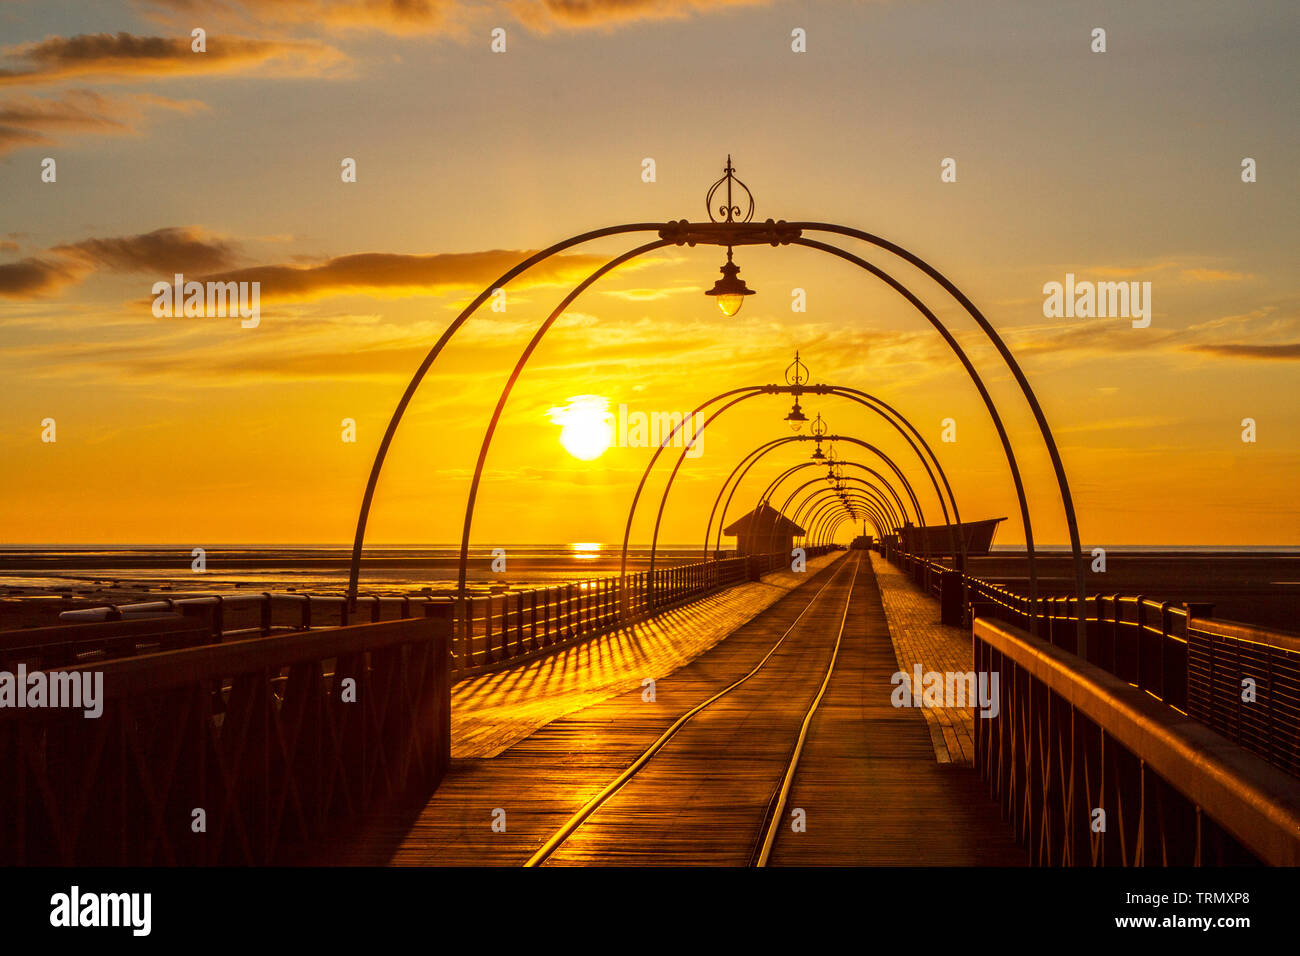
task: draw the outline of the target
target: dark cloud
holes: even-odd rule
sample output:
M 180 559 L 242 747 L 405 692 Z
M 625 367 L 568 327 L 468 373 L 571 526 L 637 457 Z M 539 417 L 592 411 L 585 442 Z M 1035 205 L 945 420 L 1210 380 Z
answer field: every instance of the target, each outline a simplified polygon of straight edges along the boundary
M 210 22 L 237 25 L 245 29 L 267 23 L 319 25 L 376 29 L 394 33 L 420 32 L 447 25 L 450 18 L 460 12 L 454 0 L 277 0 L 273 4 L 263 0 L 140 0 L 139 5 L 157 12 L 169 23 L 201 17 Z
M 413 290 L 435 293 L 471 288 L 481 288 L 530 255 L 530 251 L 490 250 L 478 252 L 417 255 L 362 253 L 332 258 L 320 263 L 306 266 L 272 265 L 254 267 L 202 277 L 203 281 L 259 281 L 263 299 L 289 300 L 314 298 L 326 295 L 383 290 L 397 292 Z M 512 284 L 510 288 L 578 282 L 606 260 L 602 257 L 576 254 L 556 256 L 528 271 L 518 285 Z
M 29 145 L 54 143 L 51 133 L 127 134 L 136 132 L 147 108 L 159 107 L 186 112 L 202 107 L 199 103 L 173 100 L 158 96 L 138 94 L 124 97 L 110 97 L 88 90 L 71 90 L 54 97 L 11 96 L 0 102 L 0 154 Z
M 230 72 L 273 62 L 295 73 L 315 73 L 344 59 L 339 51 L 315 42 L 258 40 L 244 37 L 208 35 L 205 53 L 192 52 L 190 37 L 142 36 L 121 32 L 114 34 L 83 34 L 70 37 L 50 36 L 36 42 L 5 48 L 4 55 L 16 65 L 0 67 L 0 85 L 48 83 L 86 75 L 108 76 L 117 79 Z
M 140 235 L 105 238 L 94 238 L 54 247 L 51 251 L 56 254 L 82 260 L 94 266 L 120 272 L 146 272 L 170 274 L 177 272 L 206 272 L 229 268 L 235 261 L 234 244 L 206 236 L 201 230 L 194 227 L 168 227 Z
M 0 125 L 0 154 L 28 146 L 33 145 L 47 144 L 51 142 L 49 138 L 33 130 Z
M 29 257 L 10 263 L 0 264 L 0 296 L 11 298 L 26 299 L 42 296 L 79 281 L 90 268 L 86 265 L 64 260 L 52 260 L 35 257 Z
M 520 20 L 532 27 L 540 29 L 551 27 L 601 27 L 639 20 L 679 19 L 697 14 L 706 14 L 734 6 L 750 6 L 764 4 L 767 0 L 513 0 L 509 6 Z
M 1226 343 L 1222 344 L 1202 344 L 1187 346 L 1188 351 L 1210 354 L 1222 357 L 1268 360 L 1300 360 L 1300 343 L 1254 344 Z

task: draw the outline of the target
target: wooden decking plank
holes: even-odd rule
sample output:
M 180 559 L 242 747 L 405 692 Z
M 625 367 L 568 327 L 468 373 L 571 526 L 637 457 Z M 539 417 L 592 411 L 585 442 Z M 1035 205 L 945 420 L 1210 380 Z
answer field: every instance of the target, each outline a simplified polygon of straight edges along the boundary
M 656 701 L 645 702 L 639 687 L 562 716 L 490 759 L 456 759 L 438 792 L 424 808 L 375 820 L 362 836 L 322 849 L 322 862 L 410 865 L 520 865 L 577 810 L 638 757 L 678 716 L 752 669 L 835 572 L 843 572 L 762 670 L 743 686 L 699 714 L 552 855 L 550 864 L 666 864 L 745 865 L 759 839 L 766 810 L 791 753 L 800 723 L 826 671 L 854 563 L 859 571 L 837 668 L 812 727 L 788 806 L 807 812 L 807 833 L 792 833 L 785 821 L 771 860 L 775 864 L 1019 864 L 1027 861 L 969 770 L 937 764 L 922 713 L 890 705 L 891 677 L 897 667 L 871 565 L 855 555 L 810 575 L 808 580 L 687 665 L 658 680 Z M 493 829 L 494 811 L 504 811 L 504 832 Z

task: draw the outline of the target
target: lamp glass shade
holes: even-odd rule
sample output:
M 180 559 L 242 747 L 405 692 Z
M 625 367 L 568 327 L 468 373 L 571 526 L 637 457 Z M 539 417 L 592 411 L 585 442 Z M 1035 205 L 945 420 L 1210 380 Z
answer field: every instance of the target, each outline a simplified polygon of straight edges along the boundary
M 715 298 L 722 313 L 729 317 L 736 315 L 742 306 L 745 296 L 755 294 L 747 286 L 744 281 L 738 277 L 739 267 L 733 263 L 729 249 L 727 260 L 720 269 L 722 276 L 706 294 Z
M 729 317 L 733 317 L 738 313 L 744 302 L 744 293 L 735 292 L 733 293 L 723 293 L 716 296 L 717 305 L 723 314 Z

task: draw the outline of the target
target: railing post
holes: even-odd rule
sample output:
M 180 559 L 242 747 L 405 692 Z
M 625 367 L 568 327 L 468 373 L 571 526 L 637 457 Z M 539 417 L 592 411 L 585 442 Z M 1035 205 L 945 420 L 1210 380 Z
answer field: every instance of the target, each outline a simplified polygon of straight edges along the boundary
M 954 570 L 942 570 L 939 577 L 940 595 L 941 623 L 946 625 L 961 626 L 963 612 L 962 572 Z
M 535 588 L 530 591 L 530 635 L 529 642 L 531 651 L 535 651 L 539 649 L 538 634 L 538 589 Z
M 509 645 L 510 641 L 509 620 L 509 611 L 510 595 L 509 591 L 502 591 L 500 630 L 501 638 L 500 660 L 505 662 L 510 656 Z

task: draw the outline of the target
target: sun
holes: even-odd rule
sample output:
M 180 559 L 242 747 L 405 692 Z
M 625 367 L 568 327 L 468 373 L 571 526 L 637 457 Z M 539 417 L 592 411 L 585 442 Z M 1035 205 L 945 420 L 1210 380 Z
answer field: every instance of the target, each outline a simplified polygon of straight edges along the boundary
M 559 441 L 566 451 L 575 458 L 584 461 L 590 461 L 599 457 L 611 446 L 613 439 L 613 423 L 608 399 L 595 395 L 571 396 L 566 406 L 549 408 L 547 414 L 552 422 L 561 426 Z

